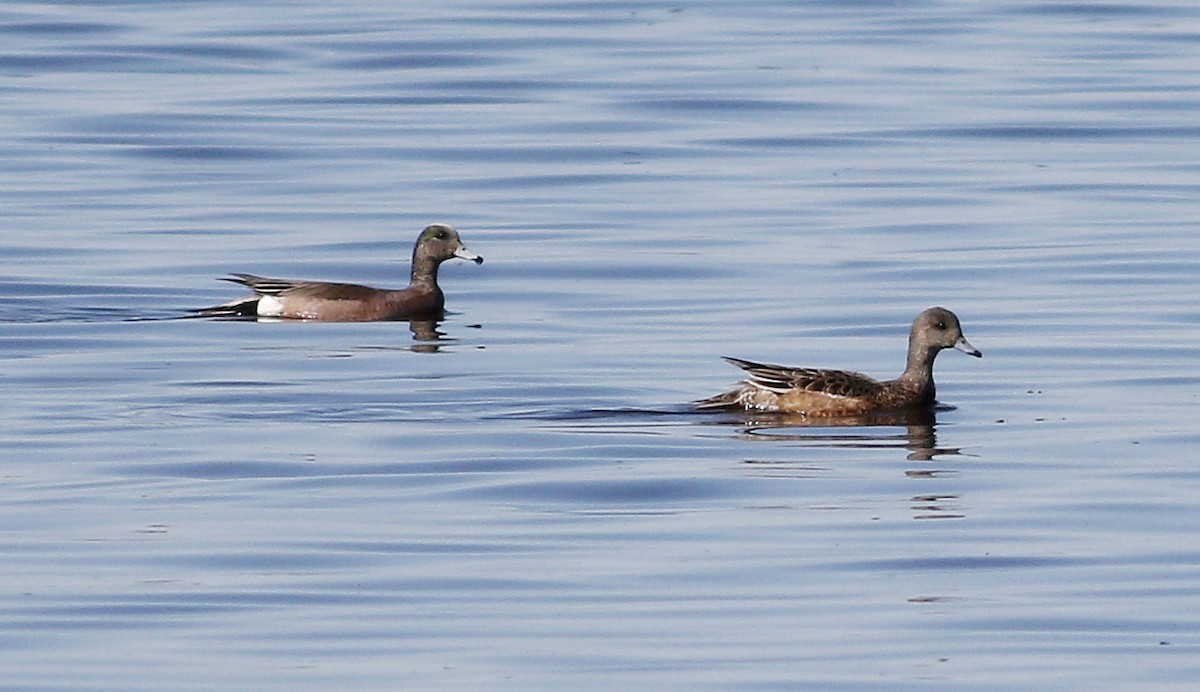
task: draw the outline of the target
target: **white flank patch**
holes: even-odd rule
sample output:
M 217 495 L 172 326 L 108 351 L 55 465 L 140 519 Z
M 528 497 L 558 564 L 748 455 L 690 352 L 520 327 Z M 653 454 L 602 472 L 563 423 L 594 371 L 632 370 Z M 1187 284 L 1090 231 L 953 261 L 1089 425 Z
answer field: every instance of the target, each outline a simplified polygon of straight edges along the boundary
M 263 295 L 259 300 L 257 306 L 257 312 L 258 316 L 275 317 L 282 315 L 283 311 L 283 305 L 280 300 L 272 296 Z

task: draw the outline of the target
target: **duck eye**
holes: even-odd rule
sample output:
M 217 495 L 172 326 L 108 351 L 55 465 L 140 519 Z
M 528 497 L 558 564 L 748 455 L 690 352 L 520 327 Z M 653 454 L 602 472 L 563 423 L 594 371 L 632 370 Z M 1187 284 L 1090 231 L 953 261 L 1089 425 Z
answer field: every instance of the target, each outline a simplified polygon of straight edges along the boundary
M 946 325 L 944 321 L 940 321 L 936 324 L 936 328 L 940 330 L 944 330 L 946 329 Z

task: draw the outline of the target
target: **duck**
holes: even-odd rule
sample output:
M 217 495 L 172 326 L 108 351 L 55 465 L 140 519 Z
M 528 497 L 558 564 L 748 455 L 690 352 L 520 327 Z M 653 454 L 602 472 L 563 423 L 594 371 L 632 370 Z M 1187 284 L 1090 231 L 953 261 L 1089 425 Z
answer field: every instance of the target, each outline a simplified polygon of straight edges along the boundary
M 801 368 L 761 363 L 730 357 L 724 359 L 747 373 L 748 377 L 732 390 L 692 403 L 699 410 L 723 409 L 796 414 L 814 418 L 838 418 L 870 415 L 876 412 L 933 407 L 937 391 L 933 378 L 933 365 L 938 352 L 950 347 L 979 359 L 983 354 L 965 339 L 958 316 L 943 307 L 932 307 L 920 313 L 912 323 L 906 368 L 900 376 L 892 380 L 880 381 L 858 372 L 826 369 Z
M 446 260 L 456 258 L 482 264 L 484 258 L 466 249 L 455 227 L 441 223 L 435 223 L 423 229 L 414 246 L 409 287 L 399 290 L 375 288 L 354 284 L 269 278 L 243 273 L 234 273 L 221 279 L 243 285 L 253 291 L 253 295 L 195 311 L 199 317 L 224 317 L 245 316 L 335 322 L 401 320 L 440 317 L 444 311 L 445 297 L 437 282 L 438 267 Z

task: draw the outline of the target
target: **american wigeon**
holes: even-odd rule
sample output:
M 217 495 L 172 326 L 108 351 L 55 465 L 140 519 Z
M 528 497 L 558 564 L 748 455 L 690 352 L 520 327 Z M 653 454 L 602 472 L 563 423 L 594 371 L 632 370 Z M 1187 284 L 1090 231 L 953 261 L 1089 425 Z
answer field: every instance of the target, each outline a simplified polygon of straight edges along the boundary
M 922 312 L 912 323 L 906 369 L 897 379 L 880 382 L 860 373 L 834 370 L 799 368 L 757 363 L 730 357 L 726 360 L 747 372 L 749 377 L 733 390 L 693 403 L 699 409 L 736 409 L 801 414 L 811 417 L 851 417 L 882 411 L 932 406 L 936 393 L 932 373 L 935 356 L 944 348 L 954 348 L 976 357 L 983 356 L 963 336 L 958 318 L 949 310 L 935 306 Z
M 402 290 L 379 289 L 353 284 L 275 279 L 240 273 L 221 279 L 248 286 L 255 295 L 196 311 L 200 316 L 211 317 L 236 316 L 253 316 L 325 321 L 378 321 L 440 316 L 444 307 L 444 295 L 437 283 L 438 268 L 443 261 L 455 257 L 481 264 L 484 258 L 467 250 L 455 229 L 446 224 L 434 224 L 425 228 L 418 238 L 413 252 L 410 285 Z

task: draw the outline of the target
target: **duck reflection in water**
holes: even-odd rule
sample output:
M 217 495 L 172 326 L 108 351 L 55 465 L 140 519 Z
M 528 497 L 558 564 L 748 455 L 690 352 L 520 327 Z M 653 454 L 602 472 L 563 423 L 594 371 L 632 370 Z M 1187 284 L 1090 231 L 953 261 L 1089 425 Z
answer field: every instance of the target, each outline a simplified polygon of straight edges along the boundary
M 938 410 L 951 410 L 950 406 L 934 409 L 913 409 L 897 411 L 879 411 L 856 416 L 816 418 L 799 414 L 748 412 L 738 415 L 738 421 L 744 425 L 738 434 L 744 438 L 765 441 L 786 441 L 814 447 L 831 447 L 853 449 L 908 449 L 907 459 L 913 461 L 929 461 L 938 456 L 957 455 L 961 453 L 959 448 L 937 446 L 936 415 Z M 885 428 L 903 428 L 903 432 L 894 432 Z M 855 432 L 848 428 L 869 428 Z
M 440 351 L 442 342 L 454 340 L 445 338 L 445 334 L 438 329 L 440 322 L 432 320 L 414 320 L 409 322 L 409 327 L 415 342 L 409 349 L 414 352 L 425 353 L 436 353 Z

